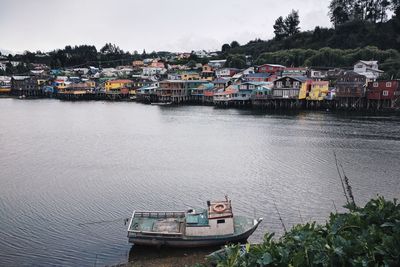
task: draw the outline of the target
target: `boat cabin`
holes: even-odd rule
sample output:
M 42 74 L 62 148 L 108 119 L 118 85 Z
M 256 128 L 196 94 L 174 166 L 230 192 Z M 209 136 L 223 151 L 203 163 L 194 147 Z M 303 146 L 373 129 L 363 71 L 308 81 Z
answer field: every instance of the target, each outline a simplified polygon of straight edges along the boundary
M 223 201 L 212 202 L 208 201 L 208 210 L 204 210 L 199 213 L 188 213 L 186 216 L 186 236 L 201 236 L 224 235 L 234 234 L 234 226 L 232 208 L 230 200 L 227 199 Z

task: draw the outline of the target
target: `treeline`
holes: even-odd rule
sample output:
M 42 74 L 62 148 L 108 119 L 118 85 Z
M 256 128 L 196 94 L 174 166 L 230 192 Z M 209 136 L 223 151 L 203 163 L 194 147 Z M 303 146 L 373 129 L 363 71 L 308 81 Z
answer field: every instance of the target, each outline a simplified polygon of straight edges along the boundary
M 253 64 L 274 63 L 289 66 L 343 67 L 351 67 L 357 60 L 379 60 L 380 68 L 387 72 L 383 78 L 400 78 L 400 0 L 387 1 L 383 0 L 332 0 L 329 7 L 329 14 L 334 27 L 330 28 L 317 27 L 311 31 L 300 32 L 298 27 L 300 20 L 298 11 L 293 11 L 285 18 L 279 17 L 273 26 L 275 35 L 273 39 L 266 41 L 258 39 L 241 46 L 234 41 L 230 44 L 224 44 L 221 49 L 224 57 L 228 59 L 227 66 L 232 67 L 242 67 L 245 61 L 245 55 L 253 57 Z M 388 20 L 389 11 L 394 11 L 392 18 Z

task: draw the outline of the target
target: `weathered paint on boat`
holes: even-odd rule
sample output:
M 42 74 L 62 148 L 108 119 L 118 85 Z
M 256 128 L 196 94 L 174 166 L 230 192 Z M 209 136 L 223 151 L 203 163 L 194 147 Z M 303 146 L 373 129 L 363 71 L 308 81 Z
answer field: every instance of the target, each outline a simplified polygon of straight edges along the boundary
M 254 231 L 255 231 L 262 220 L 262 218 L 255 220 L 254 226 L 243 233 L 224 236 L 197 237 L 173 237 L 162 235 L 156 236 L 152 235 L 144 236 L 146 235 L 134 236 L 128 233 L 129 242 L 136 245 L 151 246 L 159 246 L 182 247 L 200 247 L 215 246 L 224 245 L 230 243 L 244 243 Z
M 155 246 L 186 247 L 199 247 L 223 245 L 229 243 L 234 243 L 245 242 L 252 233 L 256 230 L 263 218 L 252 219 L 242 216 L 233 216 L 231 201 L 226 196 L 226 200 L 214 202 L 207 201 L 207 209 L 183 211 L 134 211 L 131 218 L 128 228 L 128 236 L 129 242 L 136 245 Z

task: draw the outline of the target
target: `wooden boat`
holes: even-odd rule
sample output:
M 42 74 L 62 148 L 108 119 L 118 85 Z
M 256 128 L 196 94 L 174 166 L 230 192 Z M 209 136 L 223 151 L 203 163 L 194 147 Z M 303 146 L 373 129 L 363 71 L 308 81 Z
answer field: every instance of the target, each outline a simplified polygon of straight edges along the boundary
M 234 243 L 245 242 L 248 238 L 257 228 L 263 219 L 253 219 L 242 216 L 234 216 L 232 211 L 231 200 L 227 198 L 223 201 L 219 201 L 213 202 L 207 201 L 207 209 L 203 209 L 198 211 L 193 210 L 185 211 L 134 211 L 130 220 L 128 231 L 128 236 L 129 242 L 136 245 L 155 246 L 186 247 L 201 247 L 223 245 L 229 243 Z

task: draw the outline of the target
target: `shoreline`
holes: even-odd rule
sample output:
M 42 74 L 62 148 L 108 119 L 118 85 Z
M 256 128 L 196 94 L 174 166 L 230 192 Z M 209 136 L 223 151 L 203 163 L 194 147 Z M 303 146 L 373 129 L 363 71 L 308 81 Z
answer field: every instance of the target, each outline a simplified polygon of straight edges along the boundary
M 251 103 L 244 105 L 237 105 L 233 104 L 229 105 L 218 105 L 211 103 L 201 103 L 194 101 L 190 101 L 178 103 L 173 103 L 169 105 L 163 105 L 162 108 L 185 106 L 208 106 L 220 109 L 235 109 L 259 111 L 267 111 L 271 112 L 273 111 L 280 112 L 289 111 L 287 112 L 304 111 L 329 112 L 342 113 L 363 114 L 367 115 L 372 114 L 387 114 L 400 115 L 400 108 L 385 108 L 381 109 L 363 108 L 335 108 L 335 100 L 324 101 L 321 105 L 308 105 L 308 103 L 317 101 L 297 100 L 284 99 L 280 101 L 287 104 L 276 107 L 264 106 Z M 55 97 L 32 97 L 20 98 L 10 95 L 0 95 L 0 99 L 30 100 L 30 101 L 46 99 L 49 100 L 56 100 L 64 102 L 92 102 L 101 101 L 106 102 L 139 103 L 145 105 L 149 105 L 152 103 L 129 99 L 122 99 L 114 100 L 107 98 L 76 99 L 66 99 Z M 291 103 L 296 103 L 295 105 L 291 105 Z

